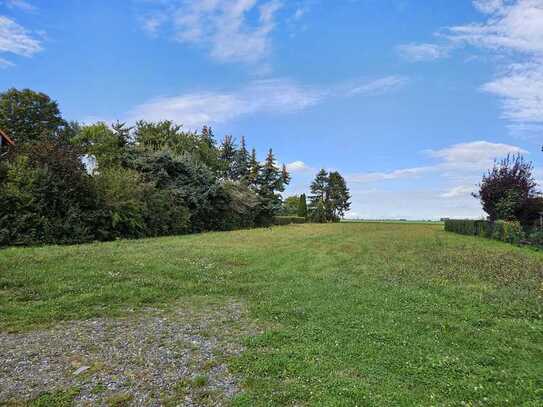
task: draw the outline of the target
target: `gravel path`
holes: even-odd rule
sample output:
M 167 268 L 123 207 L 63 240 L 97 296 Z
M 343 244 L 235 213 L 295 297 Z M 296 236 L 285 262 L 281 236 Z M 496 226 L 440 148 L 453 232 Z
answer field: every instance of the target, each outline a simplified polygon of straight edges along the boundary
M 242 352 L 241 337 L 255 333 L 256 329 L 247 322 L 243 305 L 235 301 L 220 305 L 210 305 L 197 310 L 182 306 L 164 311 L 148 309 L 128 313 L 122 318 L 107 318 L 61 323 L 50 329 L 16 334 L 0 333 L 0 404 L 18 405 L 22 402 L 50 400 L 46 397 L 68 398 L 73 405 L 134 405 L 141 406 L 180 405 L 222 405 L 239 390 L 236 380 L 227 369 L 224 358 Z

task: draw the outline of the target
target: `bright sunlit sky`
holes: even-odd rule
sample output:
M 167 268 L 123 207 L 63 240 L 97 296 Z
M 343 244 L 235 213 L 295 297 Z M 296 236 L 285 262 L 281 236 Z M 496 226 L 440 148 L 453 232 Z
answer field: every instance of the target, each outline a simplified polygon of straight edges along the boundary
M 482 217 L 479 203 L 470 194 L 494 158 L 519 151 L 535 163 L 537 179 L 543 180 L 543 4 L 543 0 L 64 0 L 0 0 L 0 88 L 30 88 L 47 93 L 58 102 L 65 119 L 87 122 L 171 119 L 192 130 L 209 123 L 218 135 L 246 136 L 249 146 L 256 147 L 263 159 L 266 149 L 272 146 L 280 163 L 286 163 L 294 176 L 288 194 L 305 192 L 318 168 L 339 170 L 346 178 L 353 196 L 350 217 L 427 219 L 445 217 Z

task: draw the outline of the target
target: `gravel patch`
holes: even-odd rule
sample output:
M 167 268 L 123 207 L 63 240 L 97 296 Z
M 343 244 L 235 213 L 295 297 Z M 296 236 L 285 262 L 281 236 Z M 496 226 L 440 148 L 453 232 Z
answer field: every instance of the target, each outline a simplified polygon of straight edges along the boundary
M 247 321 L 244 306 L 236 301 L 218 305 L 208 305 L 196 308 L 181 305 L 167 310 L 147 309 L 129 312 L 122 318 L 105 318 L 61 323 L 49 329 L 22 333 L 0 333 L 0 404 L 15 405 L 54 396 L 54 392 L 69 394 L 72 405 L 135 405 L 139 406 L 186 405 L 222 405 L 240 390 L 236 379 L 227 369 L 225 358 L 239 354 L 243 349 L 241 342 L 243 336 L 255 334 L 258 330 Z

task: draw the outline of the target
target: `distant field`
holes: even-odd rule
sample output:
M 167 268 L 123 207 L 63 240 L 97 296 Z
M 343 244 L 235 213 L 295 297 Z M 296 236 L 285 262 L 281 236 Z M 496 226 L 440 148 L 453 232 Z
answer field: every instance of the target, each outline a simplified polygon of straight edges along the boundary
M 30 332 L 64 320 L 122 316 L 127 310 L 161 306 L 167 311 L 172 304 L 230 303 L 234 301 L 246 304 L 250 323 L 262 328 L 263 333 L 245 337 L 246 352 L 227 360 L 231 370 L 240 377 L 243 391 L 232 400 L 233 405 L 325 405 L 329 406 L 368 405 L 543 405 L 543 253 L 488 240 L 445 233 L 439 224 L 349 222 L 329 225 L 297 225 L 264 229 L 63 247 L 15 248 L 0 251 L 0 330 Z

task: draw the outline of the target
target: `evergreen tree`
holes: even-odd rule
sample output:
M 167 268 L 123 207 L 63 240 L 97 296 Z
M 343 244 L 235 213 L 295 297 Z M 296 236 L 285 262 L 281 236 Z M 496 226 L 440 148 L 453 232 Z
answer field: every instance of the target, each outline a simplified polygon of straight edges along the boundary
M 249 171 L 249 154 L 246 148 L 245 138 L 242 136 L 240 141 L 240 145 L 238 150 L 236 151 L 234 161 L 233 175 L 233 179 L 242 181 L 246 181 Z
M 306 197 L 305 193 L 300 195 L 297 214 L 300 217 L 307 217 L 307 204 Z
M 247 184 L 255 190 L 259 189 L 258 188 L 258 180 L 261 169 L 261 166 L 256 155 L 256 151 L 253 147 L 252 151 L 251 156 L 249 160 L 249 165 L 247 179 Z
M 288 185 L 290 182 L 291 181 L 291 177 L 287 170 L 285 163 L 284 165 L 283 163 L 281 177 L 282 177 L 282 181 L 284 185 Z
M 216 143 L 212 129 L 213 128 L 204 125 L 202 129 L 201 136 L 202 141 L 210 148 L 214 149 L 216 147 Z
M 281 208 L 281 197 L 280 192 L 284 192 L 285 186 L 282 172 L 276 165 L 272 149 L 270 149 L 261 170 L 257 181 L 258 187 L 258 191 L 261 201 L 261 205 L 260 224 L 271 224 L 273 217 Z
M 328 219 L 334 221 L 339 221 L 350 208 L 350 194 L 344 179 L 339 172 L 331 172 L 329 175 L 329 181 L 327 191 L 327 200 L 326 205 L 328 212 Z
M 232 136 L 226 135 L 221 143 L 219 159 L 220 159 L 222 166 L 222 174 L 224 178 L 230 179 L 234 179 L 234 162 L 236 154 L 236 148 L 234 140 Z
M 316 208 L 319 202 L 326 202 L 327 198 L 328 187 L 329 181 L 328 173 L 323 169 L 321 169 L 310 186 L 311 195 L 310 196 L 310 208 L 312 209 Z

